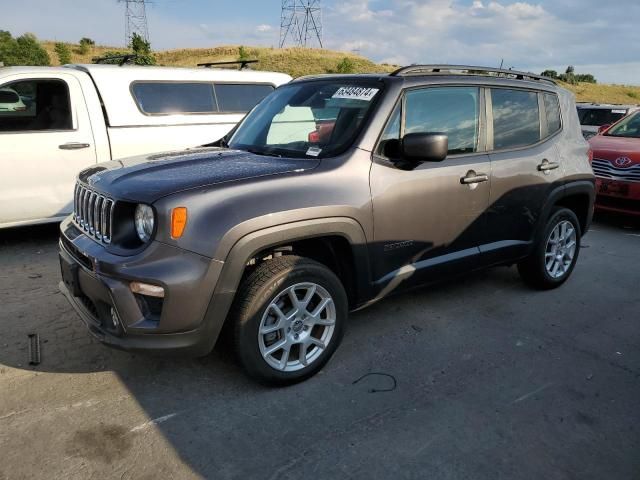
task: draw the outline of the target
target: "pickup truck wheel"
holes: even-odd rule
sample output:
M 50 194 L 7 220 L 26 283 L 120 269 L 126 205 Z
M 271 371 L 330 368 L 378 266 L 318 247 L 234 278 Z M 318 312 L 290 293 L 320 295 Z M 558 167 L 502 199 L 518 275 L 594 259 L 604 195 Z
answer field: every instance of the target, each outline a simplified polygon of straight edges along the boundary
M 244 281 L 238 292 L 233 315 L 235 348 L 241 363 L 250 376 L 264 383 L 275 385 L 284 385 L 299 382 L 315 374 L 326 364 L 337 348 L 343 335 L 344 325 L 348 312 L 347 296 L 343 286 L 334 273 L 318 262 L 297 256 L 283 256 L 264 262 Z
M 557 208 L 553 212 L 532 254 L 518 264 L 518 270 L 525 283 L 537 289 L 550 289 L 558 287 L 568 279 L 574 268 L 579 254 L 581 237 L 580 224 L 574 212 L 565 208 Z

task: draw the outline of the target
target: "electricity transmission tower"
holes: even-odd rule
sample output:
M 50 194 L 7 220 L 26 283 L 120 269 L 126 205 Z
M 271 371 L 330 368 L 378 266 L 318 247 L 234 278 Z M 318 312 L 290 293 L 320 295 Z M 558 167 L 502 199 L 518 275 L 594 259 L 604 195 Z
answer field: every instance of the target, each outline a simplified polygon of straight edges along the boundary
M 280 40 L 279 45 L 281 49 L 289 38 L 294 46 L 305 47 L 316 39 L 321 49 L 323 44 L 322 9 L 321 10 L 320 0 L 282 0 L 280 34 Z
M 133 34 L 136 33 L 142 37 L 145 41 L 149 40 L 147 19 L 146 14 L 146 4 L 150 2 L 146 0 L 118 0 L 125 3 L 125 44 L 129 45 Z

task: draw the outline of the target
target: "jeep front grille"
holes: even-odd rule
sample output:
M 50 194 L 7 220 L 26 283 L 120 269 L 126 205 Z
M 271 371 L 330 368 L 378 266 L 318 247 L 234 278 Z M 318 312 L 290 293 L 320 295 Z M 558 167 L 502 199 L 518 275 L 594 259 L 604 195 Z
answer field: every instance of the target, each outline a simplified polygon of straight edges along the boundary
M 592 168 L 595 175 L 601 178 L 618 180 L 630 182 L 640 182 L 640 164 L 636 164 L 629 167 L 616 167 L 611 161 L 602 159 L 594 159 L 592 162 Z
M 83 230 L 90 236 L 105 244 L 109 244 L 112 238 L 113 218 L 113 213 L 115 202 L 111 199 L 89 189 L 77 182 L 74 192 L 74 202 L 73 219 L 77 226 Z

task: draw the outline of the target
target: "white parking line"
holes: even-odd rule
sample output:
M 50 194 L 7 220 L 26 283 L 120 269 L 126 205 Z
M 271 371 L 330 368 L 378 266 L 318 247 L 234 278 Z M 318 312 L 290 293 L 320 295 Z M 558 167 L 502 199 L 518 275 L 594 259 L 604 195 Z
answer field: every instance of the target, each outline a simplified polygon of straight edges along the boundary
M 130 432 L 135 432 L 147 429 L 147 428 L 164 422 L 178 415 L 178 413 L 173 413 L 166 415 L 149 421 L 139 425 L 131 429 Z

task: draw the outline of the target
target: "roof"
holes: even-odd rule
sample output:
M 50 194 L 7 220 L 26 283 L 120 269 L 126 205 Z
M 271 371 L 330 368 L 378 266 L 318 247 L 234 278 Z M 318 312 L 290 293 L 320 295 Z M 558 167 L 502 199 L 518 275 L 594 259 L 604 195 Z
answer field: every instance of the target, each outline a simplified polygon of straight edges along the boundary
M 64 69 L 73 69 L 86 72 L 91 76 L 97 87 L 103 100 L 111 126 L 124 126 L 143 122 L 147 124 L 161 124 L 167 122 L 163 116 L 145 116 L 141 119 L 141 114 L 130 92 L 131 84 L 137 81 L 222 82 L 235 83 L 256 83 L 271 84 L 277 87 L 292 80 L 290 76 L 282 73 L 248 70 L 200 68 L 188 68 L 172 67 L 91 64 L 87 65 L 68 65 Z M 192 115 L 183 120 L 191 122 L 205 122 L 205 117 Z
M 299 77 L 292 82 L 305 81 L 341 81 L 356 82 L 360 80 L 378 81 L 388 84 L 400 84 L 406 87 L 416 87 L 424 85 L 456 85 L 497 86 L 507 88 L 528 88 L 558 93 L 568 91 L 555 83 L 524 78 L 522 79 L 493 75 L 458 74 L 454 73 L 441 73 L 433 75 L 427 74 L 423 75 L 417 74 L 394 76 L 384 73 L 378 74 L 328 74 Z
M 127 65 L 122 66 L 105 64 L 71 64 L 61 68 L 71 68 L 87 72 L 94 78 L 109 79 L 125 79 L 129 81 L 140 80 L 169 80 L 174 79 L 178 80 L 211 81 L 248 81 L 281 84 L 290 81 L 291 77 L 283 73 L 249 70 L 210 68 L 176 67 Z

